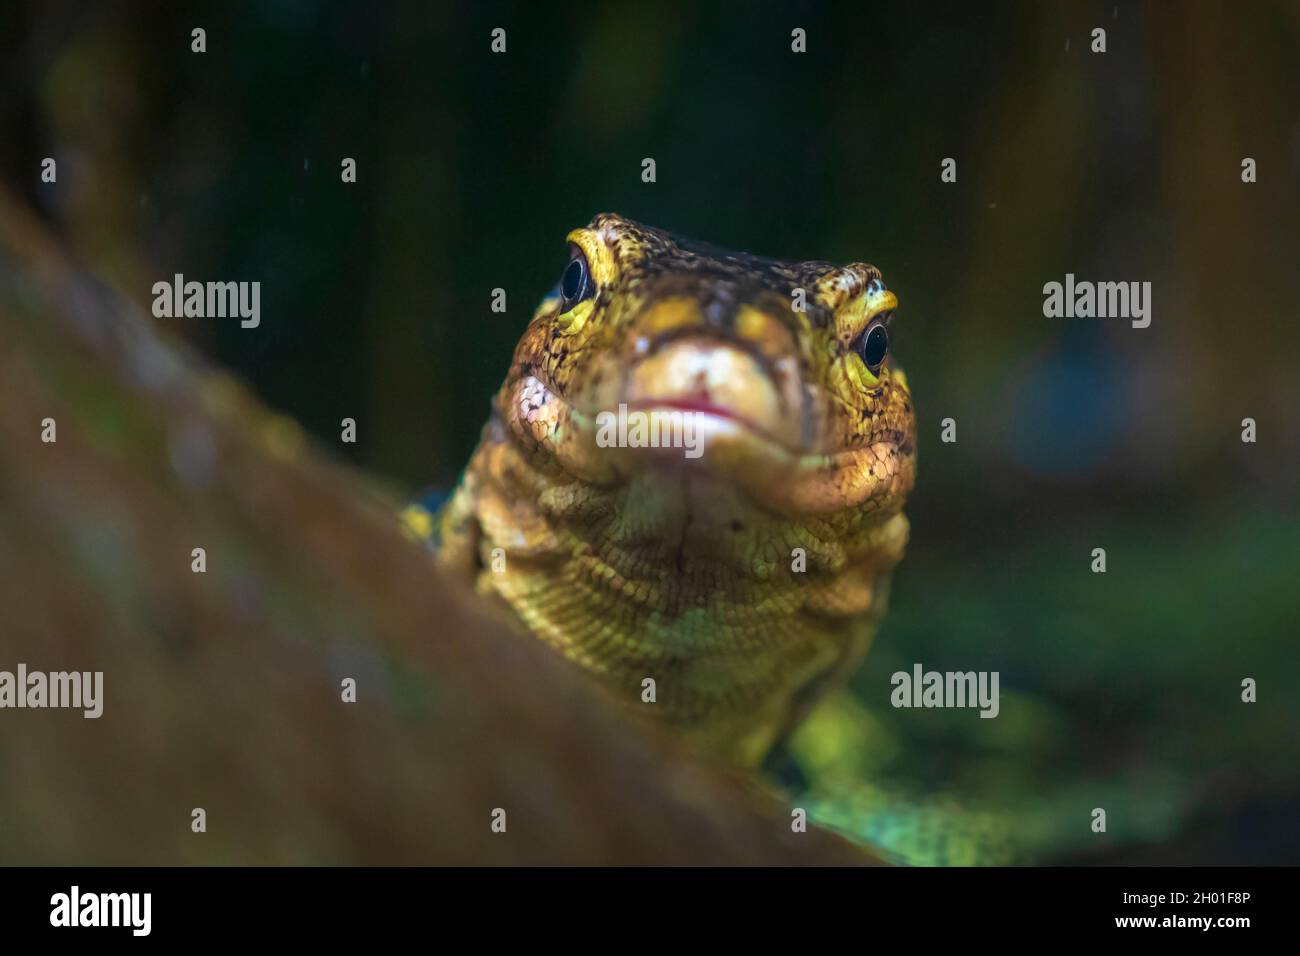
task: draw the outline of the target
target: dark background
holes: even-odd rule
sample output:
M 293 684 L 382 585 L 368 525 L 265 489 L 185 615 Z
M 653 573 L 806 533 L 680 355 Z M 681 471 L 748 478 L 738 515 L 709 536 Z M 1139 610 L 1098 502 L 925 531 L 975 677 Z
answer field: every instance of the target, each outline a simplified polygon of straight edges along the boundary
M 161 320 L 247 379 L 264 399 L 402 496 L 457 479 L 533 305 L 559 278 L 566 232 L 604 209 L 734 248 L 784 258 L 874 262 L 900 297 L 895 351 L 916 396 L 921 449 L 910 552 L 896 575 L 892 611 L 853 689 L 808 728 L 799 745 L 817 815 L 915 862 L 1300 862 L 1299 512 L 1300 408 L 1300 4 L 931 4 L 330 4 L 299 1 L 215 4 L 10 2 L 0 12 L 0 176 L 44 213 L 87 267 L 147 309 L 155 280 L 261 280 L 261 328 L 245 331 L 236 320 Z M 936 670 L 999 670 L 1003 712 L 993 721 L 966 711 L 899 711 L 888 707 L 889 674 L 917 662 Z M 1153 282 L 1153 324 L 1140 330 L 1123 320 L 1043 318 L 1043 285 L 1070 272 L 1082 279 Z M 341 418 L 359 421 L 357 445 L 338 443 Z M 39 182 L 42 157 L 58 159 L 58 184 Z M 1259 703 L 1240 702 L 1242 678 L 1259 680 Z M 341 158 L 357 159 L 358 183 L 340 183 Z M 958 183 L 940 182 L 940 160 L 958 159 Z M 490 30 L 507 29 L 507 54 L 490 53 Z M 1092 548 L 1107 549 L 1108 573 L 1090 573 Z M 1090 832 L 1092 808 L 1107 808 L 1108 833 Z M 957 420 L 957 444 L 939 442 L 941 419 Z M 807 30 L 808 53 L 790 52 L 792 28 Z M 1242 418 L 1257 420 L 1258 443 L 1240 442 Z M 189 51 L 193 27 L 207 29 L 207 53 Z M 1258 161 L 1258 183 L 1241 183 L 1244 156 Z M 1089 52 L 1095 26 L 1107 29 L 1107 53 Z M 507 290 L 508 313 L 489 311 L 494 287 Z M 656 159 L 658 182 L 641 182 L 642 158 Z

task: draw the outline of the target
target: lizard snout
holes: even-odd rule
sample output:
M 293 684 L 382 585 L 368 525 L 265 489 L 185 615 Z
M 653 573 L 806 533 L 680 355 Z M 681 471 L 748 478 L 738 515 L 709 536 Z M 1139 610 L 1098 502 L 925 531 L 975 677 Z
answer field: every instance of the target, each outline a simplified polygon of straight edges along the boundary
M 770 360 L 748 345 L 705 334 L 673 338 L 651 349 L 629 370 L 622 399 L 630 410 L 645 413 L 678 413 L 689 416 L 707 444 L 746 441 L 768 441 L 793 449 L 799 445 L 802 431 L 801 388 L 797 362 L 792 357 Z

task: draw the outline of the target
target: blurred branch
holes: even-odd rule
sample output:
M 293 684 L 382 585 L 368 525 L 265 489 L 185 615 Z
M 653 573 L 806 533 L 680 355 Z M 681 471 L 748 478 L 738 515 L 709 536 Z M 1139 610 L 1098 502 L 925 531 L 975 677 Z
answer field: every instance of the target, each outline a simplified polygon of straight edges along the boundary
M 0 191 L 0 607 L 0 669 L 104 671 L 104 715 L 92 720 L 73 710 L 0 710 L 0 859 L 7 863 L 864 863 L 871 859 L 828 833 L 792 834 L 787 810 L 747 783 L 696 764 L 667 740 L 623 721 L 553 654 L 509 631 L 490 608 L 435 578 L 428 554 L 399 535 L 390 506 L 353 473 L 310 448 L 296 424 L 267 411 L 239 385 L 157 332 L 148 316 L 75 268 L 31 213 Z M 358 702 L 340 701 L 342 678 L 357 678 Z M 507 833 L 490 832 L 492 809 L 507 810 Z M 206 549 L 206 574 L 191 571 L 191 549 Z M 195 806 L 207 811 L 207 833 L 190 831 Z M 42 420 L 56 421 L 57 442 L 41 442 Z

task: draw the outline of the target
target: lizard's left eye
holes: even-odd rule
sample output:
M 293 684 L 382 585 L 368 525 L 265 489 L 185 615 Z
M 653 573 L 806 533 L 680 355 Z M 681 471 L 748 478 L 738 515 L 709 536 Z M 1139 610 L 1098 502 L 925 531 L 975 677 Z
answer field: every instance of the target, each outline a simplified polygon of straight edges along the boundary
M 568 311 L 580 302 L 594 294 L 594 287 L 586 258 L 580 251 L 576 251 L 563 273 L 560 285 L 560 291 L 563 302 L 563 311 Z

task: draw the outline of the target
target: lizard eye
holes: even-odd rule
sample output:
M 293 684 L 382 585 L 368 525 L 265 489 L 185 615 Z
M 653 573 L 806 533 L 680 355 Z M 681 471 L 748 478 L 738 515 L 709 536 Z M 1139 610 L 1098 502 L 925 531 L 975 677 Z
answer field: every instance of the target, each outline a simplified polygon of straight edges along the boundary
M 886 326 L 879 322 L 870 327 L 860 341 L 859 353 L 863 361 L 872 373 L 876 373 L 888 354 L 889 336 Z
M 580 302 L 594 294 L 594 287 L 586 258 L 580 251 L 575 251 L 562 276 L 559 289 L 563 300 L 563 311 L 568 311 Z

